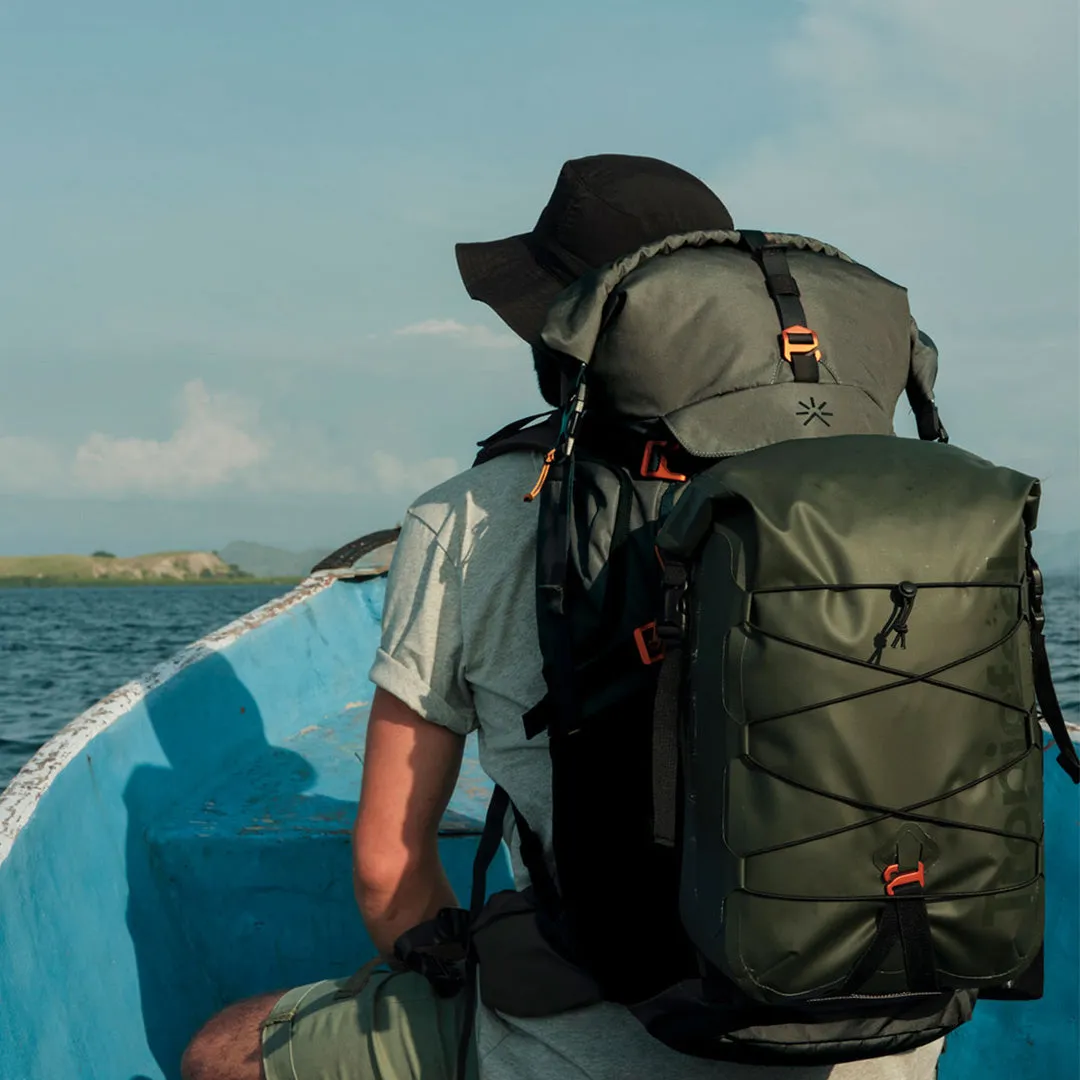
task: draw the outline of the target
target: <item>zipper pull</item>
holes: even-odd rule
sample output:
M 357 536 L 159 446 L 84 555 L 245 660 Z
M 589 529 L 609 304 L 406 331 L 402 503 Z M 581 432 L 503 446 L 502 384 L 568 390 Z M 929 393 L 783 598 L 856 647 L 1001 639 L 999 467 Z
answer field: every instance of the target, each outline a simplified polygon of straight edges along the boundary
M 524 496 L 524 501 L 528 503 L 532 501 L 539 496 L 545 484 L 555 457 L 556 451 L 554 448 L 547 452 L 538 480 L 531 491 Z

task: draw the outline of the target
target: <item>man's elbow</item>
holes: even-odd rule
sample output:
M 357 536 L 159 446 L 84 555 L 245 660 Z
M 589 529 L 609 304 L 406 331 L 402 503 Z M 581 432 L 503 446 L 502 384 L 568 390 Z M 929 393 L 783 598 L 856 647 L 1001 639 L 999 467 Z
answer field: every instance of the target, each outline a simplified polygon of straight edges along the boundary
M 375 901 L 390 899 L 417 877 L 425 875 L 438 861 L 437 838 L 426 838 L 421 842 L 409 844 L 389 836 L 377 828 L 368 827 L 359 818 L 353 832 L 353 874 L 358 900 L 363 896 Z

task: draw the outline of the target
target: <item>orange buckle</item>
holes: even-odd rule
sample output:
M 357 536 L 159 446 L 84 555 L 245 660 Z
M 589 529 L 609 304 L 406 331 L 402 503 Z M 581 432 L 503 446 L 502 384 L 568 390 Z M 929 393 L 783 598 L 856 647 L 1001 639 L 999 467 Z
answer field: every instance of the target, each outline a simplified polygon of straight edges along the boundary
M 643 478 L 668 480 L 682 482 L 688 479 L 686 475 L 674 472 L 669 467 L 665 456 L 661 450 L 670 444 L 664 440 L 653 440 L 646 443 L 642 461 L 640 473 Z M 677 444 L 671 444 L 673 448 L 677 448 Z
M 917 883 L 921 888 L 925 888 L 925 870 L 923 862 L 919 861 L 917 865 L 917 870 L 901 874 L 899 864 L 893 864 L 884 870 L 883 877 L 887 887 L 886 891 L 889 896 L 893 896 L 896 888 L 902 885 Z
M 815 360 L 820 362 L 821 358 L 818 338 L 815 332 L 804 326 L 798 325 L 793 325 L 782 330 L 780 337 L 781 339 L 783 356 L 786 361 L 791 363 L 794 355 L 812 354 Z
M 636 629 L 633 634 L 642 664 L 649 665 L 663 660 L 665 656 L 664 646 L 657 633 L 657 624 L 655 620 Z

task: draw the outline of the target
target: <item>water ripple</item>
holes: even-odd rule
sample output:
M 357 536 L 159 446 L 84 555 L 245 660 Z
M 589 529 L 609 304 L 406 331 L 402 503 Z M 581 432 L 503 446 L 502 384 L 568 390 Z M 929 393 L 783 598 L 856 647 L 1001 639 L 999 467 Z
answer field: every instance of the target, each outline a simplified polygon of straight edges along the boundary
M 144 587 L 126 588 L 0 589 L 0 666 L 0 791 L 26 759 L 58 729 L 111 691 L 173 655 L 177 650 L 287 590 L 278 586 Z M 1051 579 L 1047 585 L 1047 630 L 1055 682 L 1063 709 L 1070 720 L 1080 723 L 1080 579 Z
M 0 791 L 38 747 L 69 721 L 115 689 L 173 655 L 183 647 L 288 590 L 284 586 L 142 587 L 27 589 L 0 589 Z

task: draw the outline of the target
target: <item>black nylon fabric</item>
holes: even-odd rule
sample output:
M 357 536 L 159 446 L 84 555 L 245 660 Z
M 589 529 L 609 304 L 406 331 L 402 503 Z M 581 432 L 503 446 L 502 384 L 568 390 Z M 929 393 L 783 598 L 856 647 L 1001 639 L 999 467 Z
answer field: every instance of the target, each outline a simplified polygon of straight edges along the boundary
M 597 1003 L 604 1000 L 600 988 L 585 970 L 567 959 L 564 945 L 557 939 L 557 925 L 544 921 L 544 914 L 537 906 L 530 890 L 518 892 L 508 890 L 492 895 L 472 929 L 473 943 L 478 957 L 480 999 L 490 1008 L 517 1017 L 543 1017 Z
M 593 974 L 607 999 L 627 1003 L 643 999 L 693 972 L 693 957 L 678 919 L 678 890 L 675 851 L 653 843 L 650 763 L 657 666 L 642 664 L 634 644 L 634 631 L 652 620 L 660 594 L 654 543 L 670 482 L 645 479 L 596 458 L 583 446 L 578 458 L 569 521 L 571 544 L 565 598 L 566 618 L 543 606 L 539 610 L 541 644 L 547 657 L 562 649 L 571 657 L 572 718 L 558 708 L 549 735 L 553 791 L 553 842 L 558 883 L 565 910 L 565 934 L 572 958 Z M 612 896 L 613 882 L 632 882 L 632 900 L 617 903 Z M 558 671 L 548 670 L 553 700 L 559 705 Z M 545 490 L 544 497 L 554 501 L 559 493 Z
M 975 993 L 937 994 L 894 1003 L 887 1012 L 876 1002 L 820 1004 L 802 1007 L 792 1006 L 764 1010 L 751 1004 L 712 1000 L 703 980 L 689 980 L 632 1009 L 637 1018 L 653 1036 L 679 1052 L 705 1058 L 755 1064 L 798 1065 L 821 1068 L 820 1080 L 826 1080 L 834 1063 L 901 1053 L 935 1041 L 969 1020 L 974 1012 Z

